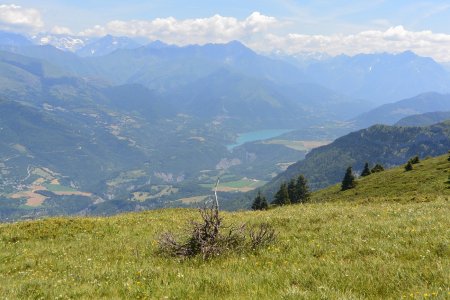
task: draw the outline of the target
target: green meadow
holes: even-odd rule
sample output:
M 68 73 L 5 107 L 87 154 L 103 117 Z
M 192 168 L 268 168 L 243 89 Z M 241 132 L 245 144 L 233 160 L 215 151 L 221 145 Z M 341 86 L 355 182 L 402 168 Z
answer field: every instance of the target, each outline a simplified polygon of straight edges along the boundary
M 401 167 L 374 174 L 359 180 L 356 189 L 343 192 L 336 186 L 314 193 L 312 203 L 274 208 L 267 211 L 222 212 L 226 225 L 246 223 L 250 226 L 266 222 L 271 224 L 278 234 L 275 244 L 256 252 L 250 251 L 231 253 L 205 261 L 199 258 L 181 260 L 158 254 L 158 236 L 167 230 L 182 235 L 186 224 L 192 219 L 199 219 L 198 211 L 185 209 L 168 209 L 125 214 L 104 218 L 54 218 L 0 225 L 0 294 L 3 299 L 243 299 L 448 299 L 450 295 L 450 192 L 448 180 L 450 165 L 446 155 L 423 161 L 408 173 Z

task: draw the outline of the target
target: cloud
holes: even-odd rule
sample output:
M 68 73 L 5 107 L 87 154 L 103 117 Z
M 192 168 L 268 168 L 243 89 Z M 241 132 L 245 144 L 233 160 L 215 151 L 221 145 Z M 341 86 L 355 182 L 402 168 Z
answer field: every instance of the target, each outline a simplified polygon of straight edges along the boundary
M 250 43 L 249 46 L 262 52 L 281 51 L 287 54 L 295 54 L 311 52 L 320 52 L 332 55 L 337 55 L 342 54 L 353 55 L 361 53 L 369 53 L 384 52 L 397 53 L 409 50 L 423 56 L 429 56 L 439 61 L 450 61 L 450 35 L 446 34 L 434 33 L 431 31 L 408 31 L 402 26 L 391 27 L 384 31 L 374 30 L 363 31 L 359 33 L 346 35 L 341 34 L 331 35 L 306 35 L 293 33 L 283 36 L 267 33 L 263 40 Z
M 37 30 L 45 26 L 40 13 L 38 10 L 30 8 L 24 8 L 20 6 L 12 4 L 0 4 L 0 28 L 7 30 Z
M 216 43 L 224 43 L 234 40 L 239 40 L 255 50 L 264 53 L 277 51 L 292 54 L 315 52 L 325 53 L 331 55 L 385 52 L 396 53 L 410 50 L 422 56 L 428 56 L 443 62 L 450 62 L 450 34 L 435 33 L 429 30 L 419 31 L 410 31 L 401 26 L 392 26 L 385 30 L 366 30 L 351 34 L 339 34 L 317 35 L 294 33 L 284 34 L 276 33 L 278 29 L 293 26 L 288 22 L 258 12 L 254 12 L 245 18 L 225 17 L 218 14 L 207 18 L 179 19 L 172 17 L 149 20 L 133 20 L 127 21 L 115 20 L 103 25 L 97 25 L 80 32 L 81 36 L 89 37 L 110 34 L 118 36 L 141 37 L 146 37 L 152 40 L 160 40 L 178 45 Z M 0 4 L 0 29 L 25 32 L 36 32 L 44 30 L 44 23 L 38 10 L 31 8 L 25 8 L 12 4 Z M 69 28 L 61 26 L 54 26 L 49 32 L 59 35 L 74 35 Z M 386 28 L 389 24 L 389 20 L 379 19 L 370 21 L 375 27 L 382 26 Z M 434 14 L 450 9 L 450 5 L 446 5 L 427 13 Z
M 276 18 L 264 15 L 258 12 L 254 12 L 249 16 L 241 21 L 233 17 L 224 17 L 218 14 L 208 18 L 203 18 L 179 20 L 172 17 L 166 18 L 159 18 L 148 21 L 143 20 L 121 21 L 118 20 L 112 21 L 103 26 L 97 25 L 80 33 L 83 36 L 102 36 L 107 34 L 137 37 L 146 37 L 152 40 L 160 39 L 170 43 L 182 45 L 197 43 L 202 44 L 210 42 L 220 43 L 238 39 L 244 40 L 254 35 L 267 31 L 278 23 Z
M 49 31 L 53 34 L 60 35 L 73 35 L 73 33 L 69 28 L 60 26 L 55 26 Z

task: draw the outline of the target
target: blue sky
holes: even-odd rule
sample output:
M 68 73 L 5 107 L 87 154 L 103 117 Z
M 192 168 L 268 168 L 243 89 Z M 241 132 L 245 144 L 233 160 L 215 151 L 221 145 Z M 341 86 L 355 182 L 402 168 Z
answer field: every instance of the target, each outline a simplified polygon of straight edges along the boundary
M 255 11 L 282 20 L 288 20 L 292 22 L 290 29 L 300 33 L 313 34 L 353 33 L 363 29 L 380 29 L 391 26 L 402 25 L 410 30 L 428 30 L 450 34 L 450 4 L 448 0 L 421 1 L 393 0 L 389 1 L 377 0 L 351 1 L 346 0 L 328 1 L 321 0 L 311 1 L 276 0 L 272 1 L 264 0 L 209 0 L 179 1 L 167 0 L 145 1 L 129 0 L 125 1 L 111 0 L 80 1 L 68 0 L 18 0 L 11 2 L 1 2 L 5 4 L 15 4 L 38 9 L 49 26 L 65 26 L 77 31 L 113 20 L 152 19 L 157 18 L 174 17 L 178 19 L 199 18 L 205 18 L 216 14 L 233 17 L 240 19 L 246 17 Z
M 328 52 L 333 55 L 341 53 L 390 51 L 395 52 L 410 50 L 444 61 L 450 61 L 450 39 L 450 1 L 436 0 L 432 1 L 380 0 L 351 1 L 345 0 L 330 1 L 326 0 L 306 1 L 282 0 L 201 0 L 181 1 L 167 0 L 145 1 L 130 0 L 126 1 L 108 0 L 83 1 L 65 0 L 14 0 L 10 2 L 0 2 L 0 26 L 7 29 L 23 31 L 30 33 L 42 32 L 69 33 L 76 35 L 95 36 L 110 34 L 152 39 L 161 39 L 171 43 L 183 45 L 191 43 L 224 42 L 236 39 L 261 52 L 284 51 L 288 53 L 305 52 Z

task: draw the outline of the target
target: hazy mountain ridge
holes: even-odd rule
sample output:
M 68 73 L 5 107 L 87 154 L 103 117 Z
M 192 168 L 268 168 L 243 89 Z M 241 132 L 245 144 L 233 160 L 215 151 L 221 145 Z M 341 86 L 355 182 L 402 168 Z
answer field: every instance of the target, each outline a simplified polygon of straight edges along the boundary
M 83 57 L 94 56 L 101 56 L 109 54 L 117 50 L 122 49 L 134 49 L 140 47 L 142 45 L 129 38 L 125 37 L 115 37 L 110 35 L 106 35 L 106 36 L 88 43 L 81 48 L 75 51 L 78 55 Z
M 381 124 L 390 125 L 394 124 L 405 117 L 417 114 L 438 111 L 443 111 L 450 110 L 450 94 L 441 94 L 433 92 L 421 94 L 412 98 L 404 99 L 396 102 L 383 105 L 364 113 L 351 120 L 352 124 L 357 128 L 364 128 L 376 124 Z
M 414 115 L 406 117 L 398 121 L 395 125 L 396 126 L 427 126 L 448 120 L 450 120 L 450 111 L 439 111 L 435 112 L 430 112 L 422 114 Z
M 418 94 L 432 91 L 436 92 L 445 93 L 450 91 L 450 76 L 447 70 L 432 59 L 427 57 L 421 57 L 410 51 L 397 54 L 390 54 L 386 53 L 378 54 L 361 54 L 350 57 L 345 55 L 342 55 L 310 65 L 306 68 L 306 72 L 315 82 L 339 92 L 349 95 L 356 98 L 361 98 L 373 101 L 382 104 L 405 98 L 412 97 Z

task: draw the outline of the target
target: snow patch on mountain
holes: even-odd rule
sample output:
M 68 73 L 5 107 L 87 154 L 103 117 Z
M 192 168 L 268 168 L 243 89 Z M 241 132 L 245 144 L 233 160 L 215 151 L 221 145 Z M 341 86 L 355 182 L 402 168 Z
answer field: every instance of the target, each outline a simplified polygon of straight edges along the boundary
M 67 51 L 74 52 L 82 48 L 87 44 L 88 40 L 87 38 L 67 35 L 40 34 L 32 37 L 32 39 L 36 44 L 41 45 L 51 45 L 61 50 Z

